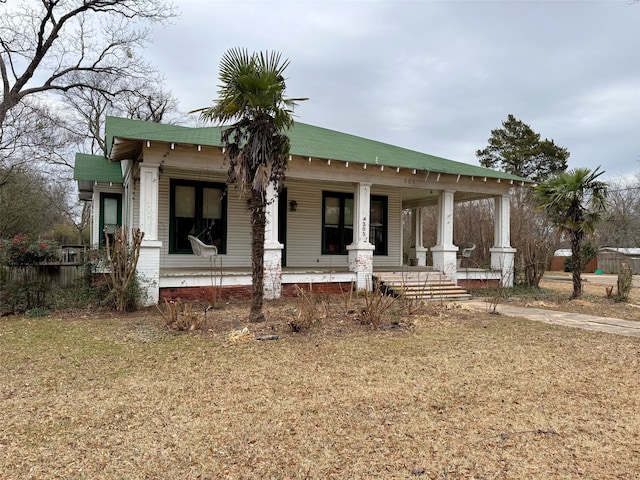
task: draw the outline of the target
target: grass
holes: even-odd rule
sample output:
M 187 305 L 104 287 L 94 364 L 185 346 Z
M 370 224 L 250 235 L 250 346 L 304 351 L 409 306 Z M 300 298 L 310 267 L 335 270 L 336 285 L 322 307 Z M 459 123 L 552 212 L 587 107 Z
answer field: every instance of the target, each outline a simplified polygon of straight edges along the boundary
M 227 312 L 216 310 L 210 334 L 174 335 L 164 328 L 158 315 L 114 317 L 34 318 L 11 317 L 0 320 L 0 409 L 0 479 L 92 478 L 272 479 L 315 478 L 387 479 L 418 478 L 441 479 L 477 478 L 637 478 L 640 467 L 639 339 L 586 332 L 482 313 L 433 307 L 401 329 L 378 331 L 365 327 L 325 329 L 328 325 L 301 334 L 281 333 L 279 341 L 226 342 Z

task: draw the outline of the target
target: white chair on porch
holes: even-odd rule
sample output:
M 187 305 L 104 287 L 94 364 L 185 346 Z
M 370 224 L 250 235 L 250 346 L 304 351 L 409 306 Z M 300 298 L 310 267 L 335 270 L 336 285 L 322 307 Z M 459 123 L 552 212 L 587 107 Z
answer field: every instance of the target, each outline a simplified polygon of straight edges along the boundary
M 188 238 L 190 242 L 193 253 L 197 256 L 204 257 L 213 257 L 217 256 L 218 252 L 216 245 L 208 245 L 206 244 L 196 237 L 188 234 Z
M 457 268 L 460 268 L 461 264 L 463 258 L 469 258 L 474 250 L 476 249 L 476 244 L 472 243 L 464 243 L 460 245 L 461 251 L 456 260 L 457 260 Z

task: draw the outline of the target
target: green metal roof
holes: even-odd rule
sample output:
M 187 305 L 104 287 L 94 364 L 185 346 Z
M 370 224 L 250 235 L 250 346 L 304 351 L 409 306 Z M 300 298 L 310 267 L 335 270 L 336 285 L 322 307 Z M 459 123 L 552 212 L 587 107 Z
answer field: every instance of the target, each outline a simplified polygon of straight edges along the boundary
M 526 179 L 511 174 L 414 151 L 368 139 L 302 123 L 296 122 L 288 133 L 291 143 L 290 154 L 299 156 L 334 160 L 373 165 L 377 164 L 395 168 L 399 167 L 437 173 L 495 178 L 531 182 Z M 111 158 L 115 160 L 124 159 L 127 154 L 131 153 L 131 147 L 120 149 L 114 139 L 122 140 L 157 141 L 180 144 L 211 146 L 220 146 L 221 131 L 223 127 L 203 127 L 197 128 L 154 123 L 117 117 L 107 117 L 106 123 L 107 143 Z
M 116 183 L 123 183 L 123 178 L 120 163 L 113 162 L 102 156 L 78 153 L 75 158 L 74 173 L 73 180 L 84 181 L 92 181 Z

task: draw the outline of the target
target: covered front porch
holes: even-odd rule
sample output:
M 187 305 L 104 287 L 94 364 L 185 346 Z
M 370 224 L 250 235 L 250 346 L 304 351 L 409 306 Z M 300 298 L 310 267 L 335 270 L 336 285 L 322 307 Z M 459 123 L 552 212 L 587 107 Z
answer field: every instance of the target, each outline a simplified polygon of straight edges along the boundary
M 224 267 L 218 259 L 208 263 L 207 267 L 184 269 L 175 268 L 162 270 L 159 283 L 159 300 L 208 301 L 214 298 L 224 300 L 250 298 L 251 268 Z M 451 278 L 431 266 L 415 266 L 403 265 L 399 267 L 379 267 L 372 270 L 370 289 L 377 282 L 391 282 L 403 289 L 411 285 L 421 287 L 406 295 L 414 298 L 437 299 L 459 299 L 467 293 L 465 288 L 499 284 L 501 277 L 501 271 L 476 268 L 463 268 L 458 271 L 455 278 Z M 297 294 L 296 286 L 308 291 L 320 293 L 346 294 L 356 287 L 357 275 L 346 267 L 337 268 L 309 266 L 311 267 L 283 267 L 280 280 L 280 296 L 289 297 Z M 459 287 L 451 290 L 449 295 L 434 295 L 434 285 L 450 285 Z M 266 290 L 271 286 L 265 285 Z

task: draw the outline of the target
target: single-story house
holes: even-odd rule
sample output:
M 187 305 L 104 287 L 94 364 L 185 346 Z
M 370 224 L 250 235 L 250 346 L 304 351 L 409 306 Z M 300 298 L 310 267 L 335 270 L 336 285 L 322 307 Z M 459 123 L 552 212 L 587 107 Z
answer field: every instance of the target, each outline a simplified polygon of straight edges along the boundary
M 450 160 L 298 122 L 289 132 L 291 147 L 284 188 L 279 194 L 269 191 L 272 201 L 268 207 L 265 246 L 265 298 L 275 298 L 292 293 L 296 284 L 320 289 L 355 284 L 359 288 L 369 288 L 377 272 L 436 270 L 456 283 L 487 280 L 512 285 L 514 250 L 510 244 L 510 195 L 514 187 L 530 184 L 529 180 L 510 174 Z M 76 156 L 75 173 L 81 199 L 92 201 L 91 242 L 95 248 L 104 242 L 104 227 L 109 232 L 119 225 L 144 231 L 138 270 L 150 304 L 169 298 L 205 298 L 217 289 L 247 293 L 251 284 L 251 228 L 245 199 L 238 198 L 233 188 L 224 194 L 228 165 L 220 145 L 221 127 L 196 128 L 111 117 L 106 119 L 107 158 L 80 154 Z M 455 202 L 492 198 L 495 203 L 494 241 L 490 270 L 456 269 L 458 246 L 454 245 L 453 218 Z M 413 211 L 409 256 L 412 267 L 403 265 L 402 213 L 406 208 Z M 194 255 L 188 236 L 198 237 L 204 244 L 217 246 L 215 258 Z M 421 208 L 437 204 L 437 225 L 423 225 Z M 425 228 L 437 229 L 437 245 L 423 246 L 422 233 Z M 427 250 L 431 250 L 432 265 L 426 266 Z

